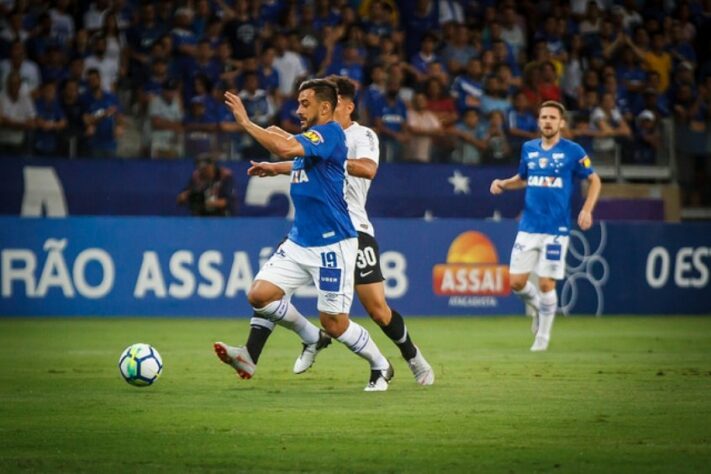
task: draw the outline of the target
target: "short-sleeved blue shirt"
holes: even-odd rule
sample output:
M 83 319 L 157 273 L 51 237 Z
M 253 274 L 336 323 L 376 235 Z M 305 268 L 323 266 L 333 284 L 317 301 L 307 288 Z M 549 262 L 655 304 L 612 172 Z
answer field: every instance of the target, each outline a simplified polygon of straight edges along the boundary
M 294 160 L 292 168 L 290 194 L 295 207 L 295 216 L 293 225 L 287 238 L 302 246 L 311 247 L 330 245 L 345 239 L 358 237 L 352 224 L 345 198 L 346 186 L 345 174 L 347 155 L 346 140 L 344 132 L 338 123 L 333 121 L 325 124 L 313 126 L 307 131 L 294 137 L 302 144 L 306 154 Z
M 575 179 L 587 178 L 594 172 L 590 160 L 582 147 L 573 141 L 561 138 L 554 146 L 547 150 L 542 149 L 540 138 L 524 142 L 522 149 L 518 174 L 527 184 L 523 215 L 518 230 L 533 233 L 542 233 L 556 235 L 569 235 L 571 226 L 571 198 Z

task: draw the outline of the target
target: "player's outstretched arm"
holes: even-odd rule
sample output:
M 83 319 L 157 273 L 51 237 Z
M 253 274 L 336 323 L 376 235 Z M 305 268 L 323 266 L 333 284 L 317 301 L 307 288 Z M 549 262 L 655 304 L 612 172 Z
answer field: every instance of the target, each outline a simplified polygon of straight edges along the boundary
M 377 172 L 378 164 L 370 158 L 356 158 L 347 160 L 347 171 L 349 175 L 370 180 L 374 179 Z
M 511 190 L 521 189 L 526 186 L 526 182 L 517 174 L 507 179 L 497 179 L 493 180 L 491 184 L 490 189 L 491 194 L 496 195 L 503 193 L 504 191 Z
M 299 141 L 265 129 L 251 121 L 241 100 L 238 96 L 230 92 L 225 92 L 225 102 L 232 112 L 237 123 L 252 137 L 269 151 L 282 159 L 290 159 L 299 156 L 303 156 L 305 152 L 303 147 Z
M 592 213 L 597 202 L 601 188 L 601 181 L 599 175 L 592 173 L 588 178 L 589 185 L 586 199 L 580 212 L 578 218 L 578 225 L 583 230 L 587 230 L 591 227 L 593 222 Z
M 267 177 L 281 175 L 289 175 L 292 169 L 293 163 L 290 161 L 279 162 L 275 163 L 271 162 L 259 162 L 251 161 L 252 166 L 247 171 L 248 176 Z

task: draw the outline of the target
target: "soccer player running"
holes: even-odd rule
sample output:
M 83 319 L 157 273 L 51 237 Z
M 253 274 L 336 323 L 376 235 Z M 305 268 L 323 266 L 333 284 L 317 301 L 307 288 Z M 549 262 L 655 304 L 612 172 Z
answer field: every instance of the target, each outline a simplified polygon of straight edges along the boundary
M 435 378 L 433 369 L 412 341 L 402 316 L 388 305 L 385 297 L 384 278 L 381 271 L 379 247 L 374 235 L 374 228 L 369 220 L 365 206 L 371 181 L 376 176 L 379 159 L 379 145 L 377 136 L 372 130 L 353 121 L 352 116 L 355 109 L 355 85 L 348 78 L 340 76 L 329 76 L 337 86 L 339 98 L 335 116 L 345 133 L 348 152 L 347 170 L 348 174 L 346 199 L 352 221 L 358 232 L 358 249 L 355 277 L 355 291 L 368 314 L 399 349 L 418 383 L 422 385 L 432 385 Z M 273 327 L 253 319 L 247 348 L 253 359 L 258 358 Z M 301 353 L 294 366 L 294 373 L 303 373 L 311 367 L 319 351 L 327 346 L 328 341 L 323 340 L 314 344 L 305 344 Z M 291 162 L 274 163 L 264 162 L 254 164 L 248 171 L 250 175 L 263 177 L 291 173 Z
M 561 130 L 565 125 L 565 107 L 557 101 L 545 101 L 539 108 L 538 124 L 542 138 L 526 141 L 522 148 L 518 173 L 511 178 L 492 180 L 490 192 L 496 195 L 508 190 L 526 188 L 524 209 L 511 255 L 510 268 L 511 289 L 533 310 L 532 332 L 536 335 L 530 351 L 547 351 L 557 306 L 556 281 L 562 279 L 565 273 L 565 259 L 569 241 L 573 179 L 588 179 L 589 187 L 586 199 L 578 215 L 577 223 L 583 231 L 592 227 L 592 213 L 601 190 L 601 181 L 591 166 L 591 161 L 581 146 L 574 142 L 561 137 Z M 533 270 L 538 275 L 540 292 L 527 278 Z
M 336 85 L 322 78 L 303 82 L 299 88 L 297 113 L 300 117 L 303 133 L 290 137 L 265 129 L 251 121 L 239 97 L 229 92 L 225 93 L 226 101 L 239 125 L 265 148 L 282 159 L 295 158 L 292 165 L 290 194 L 295 206 L 295 219 L 287 238 L 258 273 L 247 295 L 249 302 L 259 317 L 292 329 L 308 344 L 316 344 L 322 337 L 321 332 L 290 303 L 290 296 L 300 287 L 313 281 L 318 291 L 317 306 L 321 323 L 327 333 L 370 363 L 371 372 L 366 391 L 386 391 L 393 374 L 392 367 L 371 338 L 367 330 L 348 318 L 353 295 L 353 278 L 357 249 L 357 235 L 350 218 L 345 199 L 345 170 L 347 154 L 344 131 L 332 118 L 338 101 Z M 214 349 L 220 360 L 232 366 L 242 378 L 249 378 L 255 369 L 246 350 L 217 342 Z

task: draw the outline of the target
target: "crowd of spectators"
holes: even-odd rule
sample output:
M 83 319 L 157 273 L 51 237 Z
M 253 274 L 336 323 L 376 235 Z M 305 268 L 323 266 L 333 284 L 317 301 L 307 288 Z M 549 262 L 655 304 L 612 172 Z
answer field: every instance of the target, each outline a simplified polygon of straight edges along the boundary
M 268 153 L 238 128 L 222 101 L 224 90 L 237 90 L 252 118 L 261 125 L 275 124 L 293 133 L 299 130 L 294 91 L 302 77 L 345 74 L 358 84 L 359 120 L 379 132 L 384 161 L 480 163 L 515 162 L 522 142 L 536 136 L 536 106 L 543 100 L 562 100 L 572 113 L 567 133 L 596 157 L 621 147 L 625 162 L 654 164 L 662 144 L 661 120 L 670 117 L 703 134 L 711 125 L 711 1 L 686 0 L 506 1 L 434 0 L 162 0 L 151 2 L 128 0 L 0 0 L 0 153 L 99 157 L 114 156 L 128 119 L 141 130 L 143 155 L 158 158 L 194 157 L 206 151 L 234 159 L 268 158 Z

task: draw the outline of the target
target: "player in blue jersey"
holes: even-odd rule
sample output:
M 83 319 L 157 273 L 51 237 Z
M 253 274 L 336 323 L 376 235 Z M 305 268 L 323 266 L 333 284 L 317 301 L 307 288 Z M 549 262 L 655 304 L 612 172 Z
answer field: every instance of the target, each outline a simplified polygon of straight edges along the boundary
M 540 105 L 538 120 L 541 138 L 524 142 L 518 173 L 509 179 L 496 179 L 491 183 L 490 192 L 495 195 L 507 190 L 526 188 L 524 209 L 511 255 L 510 268 L 511 289 L 534 311 L 532 329 L 536 337 L 530 351 L 545 351 L 548 347 L 557 304 L 556 281 L 565 276 L 565 261 L 571 225 L 571 201 L 574 179 L 586 179 L 589 183 L 587 197 L 578 215 L 577 223 L 583 231 L 592 227 L 592 213 L 600 193 L 601 183 L 599 176 L 593 170 L 590 159 L 582 147 L 574 142 L 561 137 L 561 130 L 565 125 L 565 107 L 556 101 L 547 101 Z M 539 276 L 539 290 L 527 279 L 532 270 Z
M 267 150 L 283 159 L 294 159 L 292 166 L 290 194 L 295 207 L 294 222 L 286 240 L 258 273 L 247 296 L 257 316 L 292 329 L 298 333 L 305 344 L 316 344 L 325 337 L 290 302 L 291 295 L 300 287 L 313 281 L 318 291 L 317 306 L 321 323 L 328 335 L 338 340 L 370 363 L 371 373 L 366 391 L 385 391 L 393 374 L 393 368 L 380 351 L 366 329 L 347 318 L 353 298 L 353 279 L 358 242 L 345 199 L 347 150 L 344 132 L 333 116 L 337 103 L 337 88 L 331 81 L 315 79 L 300 84 L 298 98 L 302 133 L 291 137 L 263 128 L 251 121 L 239 97 L 229 92 L 225 93 L 226 101 L 238 124 Z M 215 352 L 222 361 L 232 366 L 242 378 L 250 378 L 256 367 L 245 347 L 233 347 L 219 342 L 214 345 Z
M 381 269 L 379 247 L 375 237 L 375 232 L 366 210 L 366 202 L 371 180 L 376 176 L 379 160 L 378 138 L 372 130 L 353 121 L 355 105 L 356 86 L 352 80 L 343 76 L 328 76 L 338 87 L 338 104 L 334 116 L 344 130 L 348 152 L 347 171 L 348 175 L 346 199 L 352 221 L 358 233 L 359 246 L 355 276 L 355 292 L 366 311 L 398 348 L 418 383 L 422 385 L 433 385 L 435 377 L 434 371 L 412 340 L 402 315 L 388 305 L 385 296 L 384 278 Z M 246 347 L 253 361 L 257 362 L 275 324 L 265 324 L 262 318 L 253 318 Z M 253 176 L 265 177 L 283 174 L 288 175 L 292 172 L 291 162 L 253 162 L 247 173 Z M 294 365 L 294 373 L 304 373 L 312 366 L 318 353 L 326 346 L 323 340 L 316 344 L 303 344 L 303 350 Z M 275 126 L 268 129 L 290 136 L 287 132 Z

